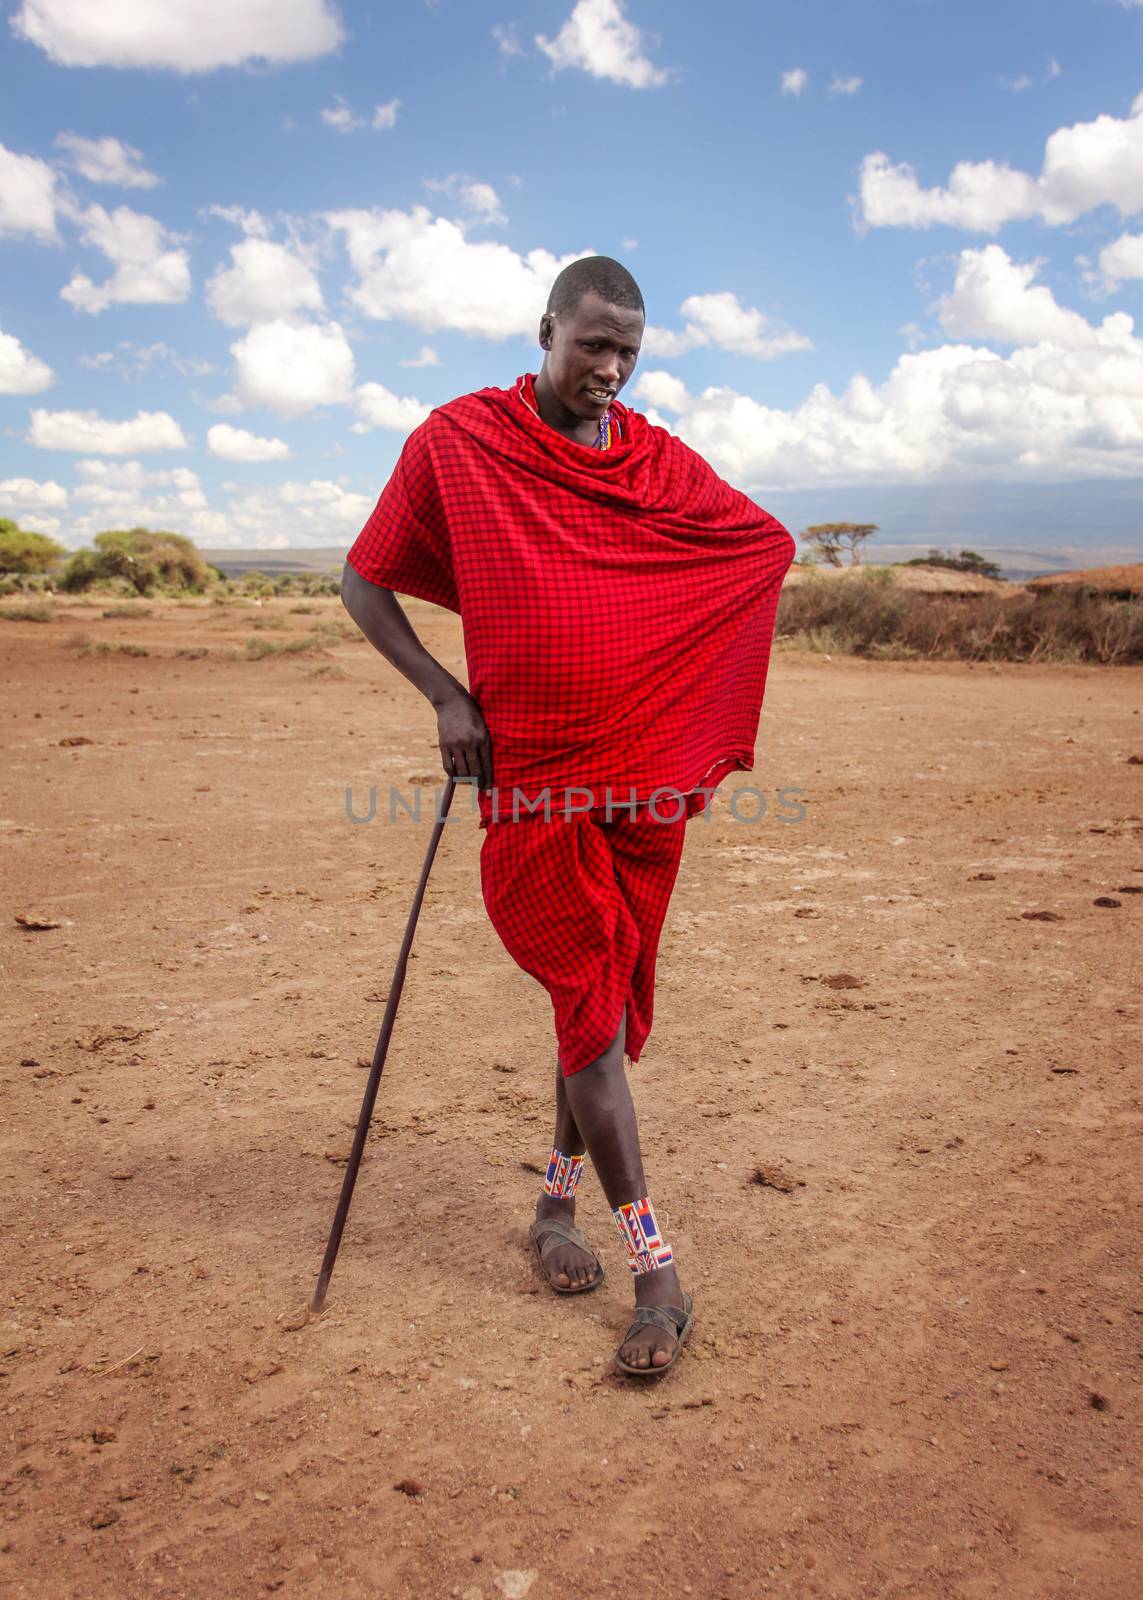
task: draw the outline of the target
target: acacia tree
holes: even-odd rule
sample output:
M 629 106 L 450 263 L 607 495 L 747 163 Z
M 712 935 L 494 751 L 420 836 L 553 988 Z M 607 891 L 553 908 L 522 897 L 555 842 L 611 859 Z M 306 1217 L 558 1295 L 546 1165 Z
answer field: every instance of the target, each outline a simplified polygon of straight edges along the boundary
M 803 534 L 817 555 L 830 566 L 839 567 L 843 566 L 842 553 L 847 549 L 850 556 L 850 565 L 861 565 L 860 543 L 880 530 L 879 525 L 848 522 L 837 522 L 808 526 Z
M 67 553 L 63 546 L 48 536 L 19 528 L 11 519 L 0 518 L 0 574 L 35 574 L 52 572 Z

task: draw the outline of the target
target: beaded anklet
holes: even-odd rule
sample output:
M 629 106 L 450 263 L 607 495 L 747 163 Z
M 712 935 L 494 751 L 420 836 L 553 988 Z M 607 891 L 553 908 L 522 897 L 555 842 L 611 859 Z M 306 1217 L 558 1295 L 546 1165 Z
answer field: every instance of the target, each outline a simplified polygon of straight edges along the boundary
M 645 1197 L 635 1202 L 625 1203 L 611 1210 L 627 1254 L 627 1263 L 632 1273 L 638 1274 L 654 1271 L 673 1263 L 673 1255 L 670 1245 L 663 1241 L 649 1199 Z
M 574 1199 L 583 1169 L 584 1154 L 568 1155 L 553 1146 L 545 1177 L 543 1187 L 546 1194 L 554 1198 L 565 1199 Z

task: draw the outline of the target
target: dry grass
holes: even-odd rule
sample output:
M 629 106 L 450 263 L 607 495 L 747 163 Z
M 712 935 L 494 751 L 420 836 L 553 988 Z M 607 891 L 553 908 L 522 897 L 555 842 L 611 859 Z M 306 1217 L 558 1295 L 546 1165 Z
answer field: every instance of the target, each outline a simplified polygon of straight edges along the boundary
M 882 659 L 955 659 L 977 661 L 1075 662 L 1122 665 L 1143 662 L 1143 603 L 1112 599 L 1082 589 L 1060 588 L 1041 593 L 989 594 L 959 596 L 918 593 L 900 589 L 889 574 L 874 572 L 843 584 L 805 583 L 783 590 L 775 636 L 780 647 L 862 655 Z

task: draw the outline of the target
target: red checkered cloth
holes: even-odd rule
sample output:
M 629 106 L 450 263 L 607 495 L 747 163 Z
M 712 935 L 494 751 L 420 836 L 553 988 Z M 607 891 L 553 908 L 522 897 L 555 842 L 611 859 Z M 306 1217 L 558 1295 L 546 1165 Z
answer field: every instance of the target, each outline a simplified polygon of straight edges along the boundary
M 632 814 L 617 812 L 608 823 L 598 812 L 549 821 L 539 816 L 489 827 L 480 852 L 482 890 L 489 918 L 514 962 L 542 983 L 552 1001 L 560 1067 L 565 1077 L 595 1062 L 615 1037 L 626 1007 L 625 1054 L 636 1063 L 652 1026 L 657 947 L 685 843 L 686 817 L 658 823 L 645 807 Z
M 621 433 L 607 452 L 567 439 L 538 417 L 530 376 L 510 390 L 489 388 L 439 407 L 409 436 L 393 474 L 346 559 L 365 580 L 456 610 L 462 617 L 470 689 L 489 727 L 495 788 L 480 794 L 482 890 L 490 919 L 515 962 L 539 980 L 552 998 L 561 1070 L 568 1075 L 597 1060 L 615 1036 L 626 1008 L 626 1055 L 637 1062 L 651 1026 L 658 941 L 680 863 L 688 818 L 704 810 L 715 787 L 731 770 L 752 768 L 778 595 L 796 546 L 786 530 L 671 434 L 615 401 Z
M 647 800 L 660 788 L 686 794 L 688 816 L 704 810 L 710 793 L 731 770 L 752 770 L 779 590 L 796 548 L 786 528 L 721 478 L 685 443 L 616 400 L 622 436 L 607 452 L 567 439 L 535 414 L 530 376 L 508 389 L 488 388 L 439 406 L 410 436 L 372 514 L 346 560 L 365 580 L 457 611 L 463 619 L 469 686 L 490 730 L 495 790 L 478 795 L 482 828 L 512 815 L 518 797 L 535 804 L 548 794 L 553 815 L 590 802 Z

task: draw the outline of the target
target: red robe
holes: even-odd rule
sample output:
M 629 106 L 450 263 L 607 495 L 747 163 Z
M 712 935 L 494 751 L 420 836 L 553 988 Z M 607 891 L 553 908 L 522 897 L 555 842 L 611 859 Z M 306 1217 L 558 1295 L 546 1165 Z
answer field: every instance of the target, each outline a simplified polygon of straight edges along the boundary
M 648 799 L 660 788 L 688 795 L 688 816 L 706 808 L 700 785 L 712 790 L 731 770 L 752 770 L 778 594 L 796 547 L 786 528 L 718 476 L 695 450 L 616 401 L 623 439 L 606 452 L 572 441 L 545 424 L 522 399 L 523 379 L 511 390 L 489 388 L 439 406 L 408 438 L 396 468 L 347 558 L 362 578 L 452 609 L 462 616 L 469 685 L 490 730 L 495 791 L 480 794 L 481 826 L 522 813 L 520 800 L 542 803 L 546 790 L 553 816 L 585 804 L 584 787 L 594 804 Z
M 673 435 L 615 401 L 621 436 L 607 452 L 569 440 L 536 415 L 530 377 L 508 390 L 489 388 L 439 406 L 408 438 L 393 474 L 346 560 L 367 581 L 450 608 L 462 617 L 469 686 L 491 733 L 494 791 L 480 794 L 482 891 L 490 917 L 513 959 L 542 983 L 552 998 L 562 1071 L 576 1072 L 598 1058 L 627 1015 L 626 1054 L 636 1062 L 651 1025 L 658 939 L 681 857 L 686 820 L 705 809 L 711 792 L 730 771 L 752 769 L 779 590 L 796 548 L 787 531 Z

